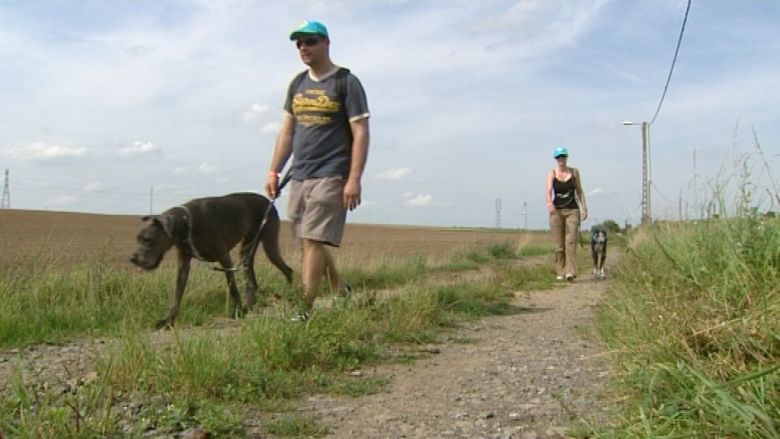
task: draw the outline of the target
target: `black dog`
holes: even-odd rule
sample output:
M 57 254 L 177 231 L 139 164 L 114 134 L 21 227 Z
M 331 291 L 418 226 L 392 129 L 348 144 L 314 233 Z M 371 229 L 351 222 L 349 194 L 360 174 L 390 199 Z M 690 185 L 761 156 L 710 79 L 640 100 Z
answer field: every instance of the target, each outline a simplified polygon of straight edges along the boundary
M 178 251 L 178 270 L 172 306 L 165 318 L 157 322 L 157 329 L 171 326 L 176 318 L 189 275 L 191 259 L 195 258 L 209 262 L 218 262 L 225 272 L 231 298 L 232 316 L 236 318 L 254 304 L 257 285 L 254 269 L 254 260 L 258 242 L 262 244 L 269 261 L 284 274 L 288 282 L 292 282 L 292 270 L 281 257 L 279 246 L 279 218 L 276 210 L 265 197 L 252 193 L 237 193 L 224 196 L 194 199 L 182 205 L 167 210 L 160 215 L 142 217 L 144 223 L 137 237 L 138 246 L 129 259 L 132 263 L 146 270 L 152 270 L 158 267 L 167 251 L 175 246 Z M 240 296 L 236 284 L 229 251 L 241 241 L 240 260 L 248 282 L 246 297 L 246 308 L 242 308 Z
M 594 274 L 597 279 L 601 279 L 606 277 L 604 266 L 607 254 L 607 245 L 608 237 L 606 228 L 602 225 L 594 225 L 591 229 L 591 247 L 594 266 Z

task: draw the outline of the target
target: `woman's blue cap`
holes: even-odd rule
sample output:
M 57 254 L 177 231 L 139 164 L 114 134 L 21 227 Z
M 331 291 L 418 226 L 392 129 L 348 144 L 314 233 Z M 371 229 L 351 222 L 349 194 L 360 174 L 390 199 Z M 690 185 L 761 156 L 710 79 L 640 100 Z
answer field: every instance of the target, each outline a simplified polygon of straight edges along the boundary
M 293 31 L 290 36 L 290 40 L 295 40 L 301 37 L 309 36 L 314 35 L 318 35 L 328 39 L 328 33 L 327 29 L 324 24 L 318 21 L 314 20 L 307 20 L 299 24 Z
M 554 150 L 553 155 L 553 157 L 556 158 L 563 156 L 568 156 L 568 150 L 564 147 L 558 147 Z

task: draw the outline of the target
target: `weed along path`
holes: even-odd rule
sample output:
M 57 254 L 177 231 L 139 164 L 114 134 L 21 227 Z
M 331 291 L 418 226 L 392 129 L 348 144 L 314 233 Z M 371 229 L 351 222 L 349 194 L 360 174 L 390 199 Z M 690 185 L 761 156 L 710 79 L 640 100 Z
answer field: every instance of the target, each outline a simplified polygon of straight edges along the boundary
M 610 376 L 593 328 L 592 309 L 599 301 L 608 281 L 594 282 L 588 273 L 575 283 L 564 284 L 552 290 L 516 293 L 508 315 L 493 316 L 469 323 L 449 335 L 447 341 L 419 350 L 426 357 L 409 364 L 384 365 L 355 373 L 363 377 L 387 378 L 391 383 L 380 393 L 355 398 L 326 395 L 310 396 L 299 409 L 303 415 L 313 415 L 330 430 L 327 437 L 346 438 L 540 438 L 565 437 L 566 431 L 586 419 L 592 422 L 606 419 L 605 404 L 599 399 Z
M 347 372 L 342 376 L 351 382 L 386 383 L 377 393 L 354 397 L 330 393 L 314 394 L 280 404 L 237 404 L 233 407 L 240 416 L 235 420 L 220 418 L 221 425 L 231 424 L 227 437 L 276 438 L 269 427 L 290 420 L 314 420 L 316 436 L 339 438 L 559 438 L 586 431 L 583 422 L 600 423 L 607 419 L 603 395 L 610 374 L 593 323 L 593 307 L 599 303 L 609 281 L 595 282 L 589 273 L 572 283 L 560 283 L 551 289 L 515 292 L 503 312 L 474 320 L 458 320 L 459 325 L 439 334 L 439 343 L 426 345 L 388 345 L 390 360 Z M 255 315 L 243 320 L 215 319 L 205 326 L 179 328 L 175 331 L 144 331 L 138 334 L 138 342 L 122 343 L 121 337 L 88 338 L 60 345 L 40 344 L 0 352 L 0 388 L 5 396 L 15 392 L 32 401 L 26 410 L 35 411 L 40 397 L 42 408 L 60 410 L 76 424 L 104 415 L 108 430 L 132 437 L 142 433 L 146 437 L 197 437 L 206 430 L 203 421 L 179 410 L 174 404 L 162 405 L 155 394 L 133 392 L 135 385 L 111 378 L 99 361 L 110 356 L 114 368 L 146 375 L 150 388 L 165 388 L 164 379 L 181 377 L 184 384 L 199 385 L 187 380 L 205 370 L 214 372 L 200 363 L 188 370 L 186 360 L 211 358 L 204 352 L 188 349 L 202 345 L 214 348 L 257 326 L 252 322 L 266 322 Z M 437 287 L 454 283 L 479 287 L 483 281 L 492 288 L 520 279 L 532 281 L 531 276 L 501 277 L 507 273 L 534 273 L 548 280 L 549 255 L 528 258 L 487 262 L 474 269 L 432 272 L 426 279 L 352 298 L 355 316 L 360 314 L 359 304 L 374 293 L 376 302 L 401 294 L 414 295 L 417 283 L 430 282 Z M 94 395 L 113 394 L 106 405 L 96 404 L 86 409 L 76 403 L 102 400 Z M 183 368 L 179 375 L 153 375 L 161 368 Z M 237 345 L 227 345 L 215 357 L 226 358 Z M 281 332 L 295 324 L 275 318 Z M 177 351 L 199 353 L 204 357 L 174 356 Z M 29 430 L 50 432 L 45 421 Z M 15 387 L 21 378 L 28 390 L 20 393 Z M 280 313 L 280 309 L 273 306 L 264 308 L 264 313 Z M 132 368 L 136 359 L 143 366 L 150 357 L 149 367 Z M 203 380 L 219 383 L 219 373 Z M 237 369 L 247 363 L 224 362 Z M 168 419 L 175 415 L 180 421 L 171 426 Z M 123 348 L 136 355 L 120 355 Z M 320 307 L 331 301 L 322 297 Z M 102 431 L 100 424 L 91 431 Z M 253 359 L 258 353 L 250 348 Z

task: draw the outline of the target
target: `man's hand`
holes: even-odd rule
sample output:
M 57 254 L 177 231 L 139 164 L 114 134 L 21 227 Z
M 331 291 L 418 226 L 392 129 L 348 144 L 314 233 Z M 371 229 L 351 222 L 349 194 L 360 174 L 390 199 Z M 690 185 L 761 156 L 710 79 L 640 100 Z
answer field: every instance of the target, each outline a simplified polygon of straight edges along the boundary
M 343 197 L 343 204 L 345 208 L 351 211 L 355 209 L 361 202 L 361 185 L 359 180 L 350 178 L 347 181 L 344 188 Z
M 270 199 L 276 199 L 279 195 L 278 190 L 279 178 L 279 174 L 276 172 L 269 172 L 265 185 L 265 190 Z

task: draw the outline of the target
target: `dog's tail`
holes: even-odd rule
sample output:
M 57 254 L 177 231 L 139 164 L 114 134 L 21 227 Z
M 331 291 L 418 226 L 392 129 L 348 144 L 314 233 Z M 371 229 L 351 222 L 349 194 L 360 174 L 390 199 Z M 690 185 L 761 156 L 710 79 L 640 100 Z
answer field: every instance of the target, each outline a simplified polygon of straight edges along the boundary
M 280 222 L 276 208 L 272 207 L 268 213 L 268 217 L 265 223 L 262 231 L 263 239 L 261 239 L 264 251 L 270 262 L 281 271 L 289 283 L 291 283 L 293 271 L 285 262 L 281 255 L 279 242 Z

